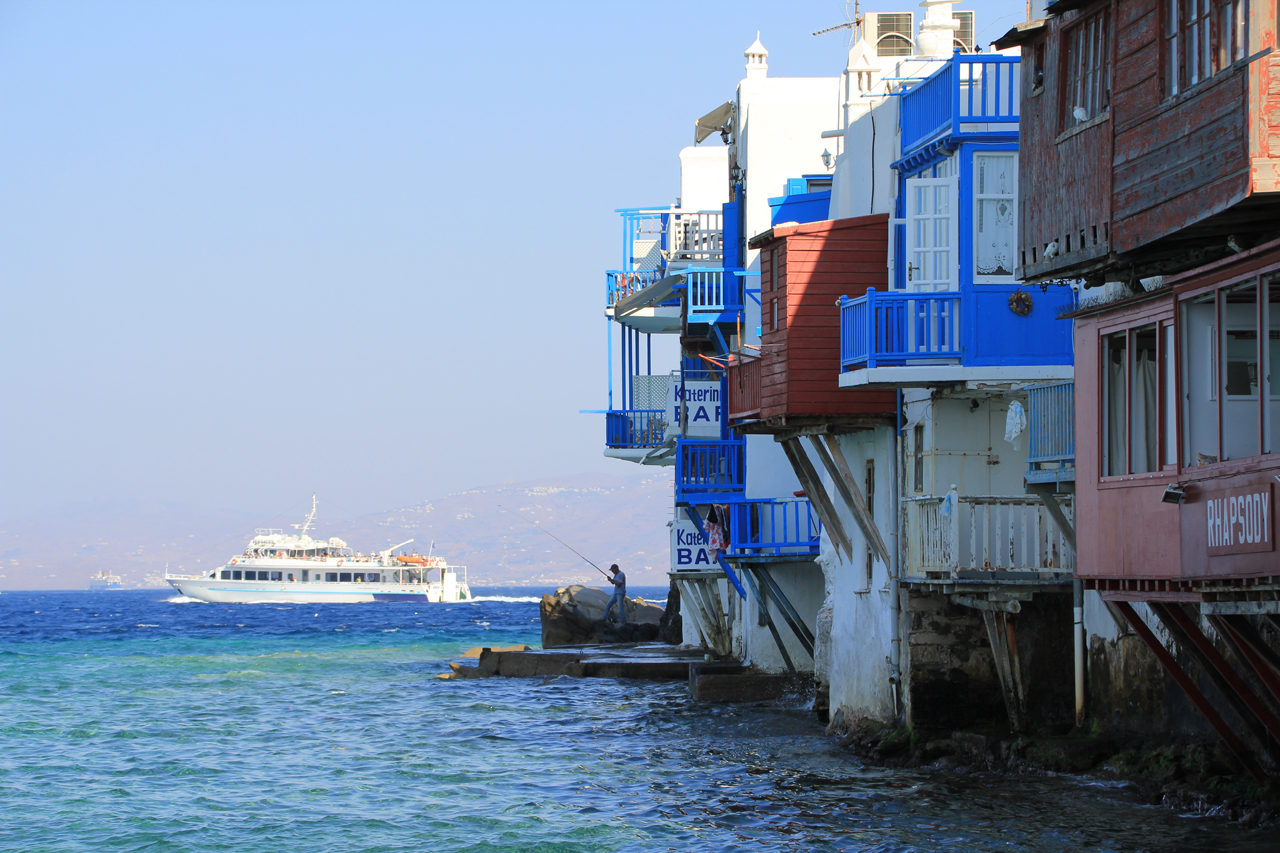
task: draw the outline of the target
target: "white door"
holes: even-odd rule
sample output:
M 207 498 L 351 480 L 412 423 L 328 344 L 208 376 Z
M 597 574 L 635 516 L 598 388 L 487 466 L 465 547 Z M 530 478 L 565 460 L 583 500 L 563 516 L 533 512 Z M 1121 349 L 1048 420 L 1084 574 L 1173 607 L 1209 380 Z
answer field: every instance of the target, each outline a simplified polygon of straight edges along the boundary
M 917 292 L 958 291 L 958 226 L 956 212 L 957 183 L 955 179 L 922 178 L 906 180 L 907 289 Z

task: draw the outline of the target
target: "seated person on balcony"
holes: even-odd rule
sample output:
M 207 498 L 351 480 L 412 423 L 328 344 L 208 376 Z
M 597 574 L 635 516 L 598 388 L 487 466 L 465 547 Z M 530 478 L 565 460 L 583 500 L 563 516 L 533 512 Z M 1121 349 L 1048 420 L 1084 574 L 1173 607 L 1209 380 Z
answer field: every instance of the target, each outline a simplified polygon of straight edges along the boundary
M 620 624 L 626 624 L 625 602 L 626 584 L 626 574 L 621 572 L 617 564 L 612 564 L 610 570 L 614 576 L 605 578 L 614 586 L 614 592 L 606 606 L 602 619 L 608 622 L 610 609 L 617 603 Z

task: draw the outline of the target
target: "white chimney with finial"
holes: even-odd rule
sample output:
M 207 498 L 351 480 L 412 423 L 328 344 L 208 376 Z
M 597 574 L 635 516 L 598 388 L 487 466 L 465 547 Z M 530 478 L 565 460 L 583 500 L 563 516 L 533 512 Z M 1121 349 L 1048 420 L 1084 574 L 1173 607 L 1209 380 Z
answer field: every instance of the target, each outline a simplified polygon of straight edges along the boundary
M 751 46 L 747 48 L 744 54 L 746 58 L 746 80 L 767 78 L 768 67 L 767 62 L 768 50 L 761 44 L 759 30 L 756 39 Z
M 919 4 L 926 10 L 917 40 L 918 55 L 922 57 L 935 58 L 948 58 L 953 55 L 955 48 L 955 33 L 960 29 L 960 22 L 952 17 L 952 0 L 924 0 Z

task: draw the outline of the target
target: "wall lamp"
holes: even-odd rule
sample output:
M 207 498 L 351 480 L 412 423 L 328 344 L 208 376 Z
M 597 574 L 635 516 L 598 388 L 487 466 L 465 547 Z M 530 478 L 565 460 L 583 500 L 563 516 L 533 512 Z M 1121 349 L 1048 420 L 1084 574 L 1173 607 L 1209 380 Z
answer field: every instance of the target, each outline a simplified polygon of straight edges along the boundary
M 1167 487 L 1163 494 L 1161 499 L 1163 503 L 1178 504 L 1182 504 L 1186 496 L 1183 487 L 1179 484 L 1174 484 Z

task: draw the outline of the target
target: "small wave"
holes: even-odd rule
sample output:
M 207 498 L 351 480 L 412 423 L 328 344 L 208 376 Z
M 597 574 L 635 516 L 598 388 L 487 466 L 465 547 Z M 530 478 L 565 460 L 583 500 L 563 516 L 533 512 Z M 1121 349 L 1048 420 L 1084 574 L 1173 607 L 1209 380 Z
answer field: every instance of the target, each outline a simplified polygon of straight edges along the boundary
M 141 628 L 148 628 L 161 627 L 157 624 L 140 623 L 135 626 Z
M 186 603 L 208 603 L 201 600 L 183 595 L 180 595 L 165 599 L 165 602 L 178 604 L 179 603 L 185 604 Z
M 385 633 L 394 633 L 399 631 L 401 629 L 397 628 L 394 628 L 390 629 L 384 629 L 380 632 Z
M 459 603 L 497 602 L 518 603 L 539 603 L 542 597 L 534 596 L 524 597 L 522 596 L 478 596 Z

